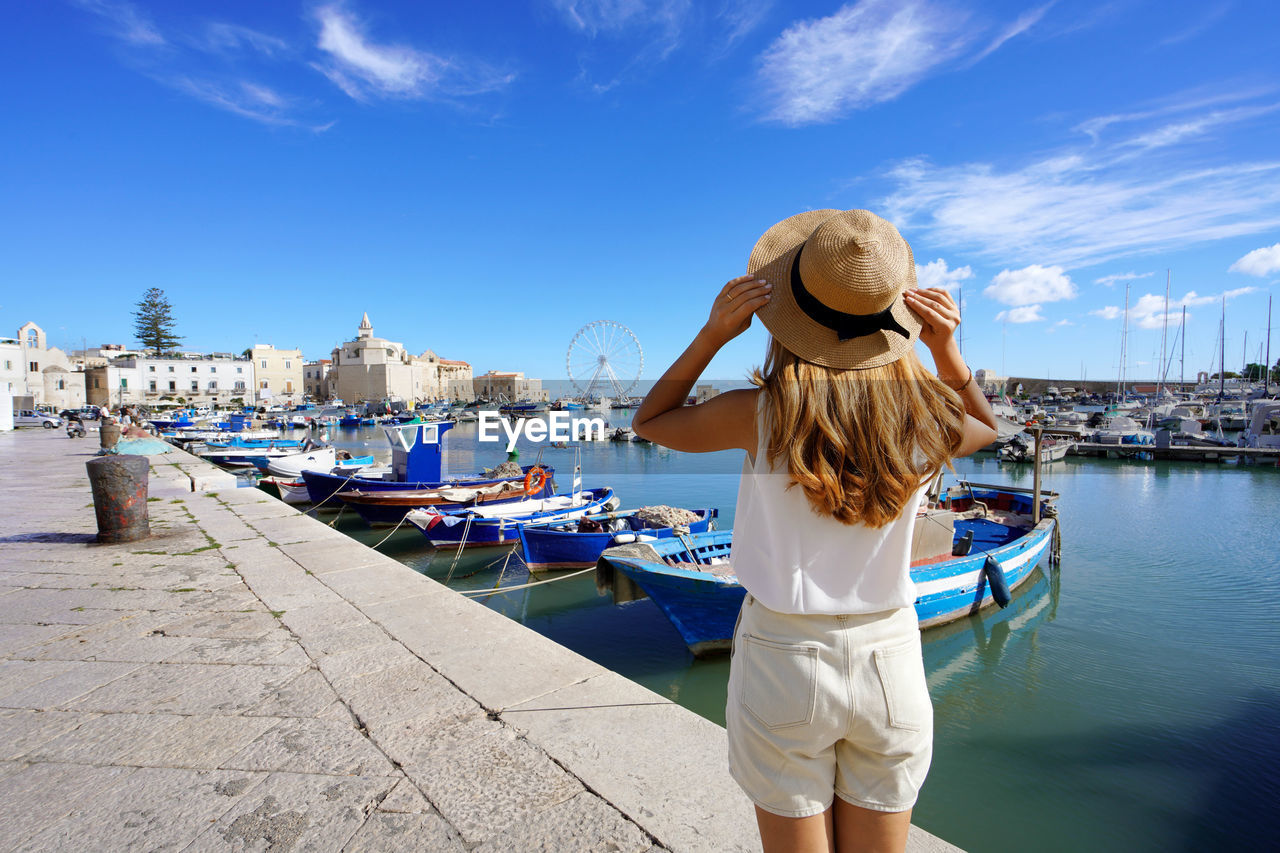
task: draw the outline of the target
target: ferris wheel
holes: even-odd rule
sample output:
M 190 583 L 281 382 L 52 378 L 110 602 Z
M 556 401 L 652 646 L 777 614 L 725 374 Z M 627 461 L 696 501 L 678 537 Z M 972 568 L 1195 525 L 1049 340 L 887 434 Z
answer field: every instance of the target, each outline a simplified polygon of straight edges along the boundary
M 606 395 L 624 399 L 637 386 L 643 367 L 643 352 L 637 337 L 629 328 L 616 322 L 599 320 L 580 328 L 571 341 L 566 356 L 566 371 L 577 392 L 585 399 Z

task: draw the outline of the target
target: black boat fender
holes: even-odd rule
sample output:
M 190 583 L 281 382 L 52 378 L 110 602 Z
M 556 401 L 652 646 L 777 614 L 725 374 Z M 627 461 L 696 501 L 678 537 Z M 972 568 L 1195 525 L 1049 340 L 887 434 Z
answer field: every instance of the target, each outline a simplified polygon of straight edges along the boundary
M 974 531 L 970 530 L 965 532 L 963 536 L 953 544 L 952 556 L 960 557 L 969 555 L 972 546 L 974 535 Z
M 1002 608 L 1006 607 L 1011 599 L 1010 591 L 1003 570 L 998 561 L 993 555 L 988 555 L 983 567 L 983 572 L 994 601 Z

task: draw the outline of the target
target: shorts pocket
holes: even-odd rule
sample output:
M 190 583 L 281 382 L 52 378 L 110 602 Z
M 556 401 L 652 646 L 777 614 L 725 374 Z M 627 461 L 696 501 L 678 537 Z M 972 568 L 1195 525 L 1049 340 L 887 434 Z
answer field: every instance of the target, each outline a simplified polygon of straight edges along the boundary
M 743 707 L 764 725 L 773 730 L 805 725 L 812 722 L 816 703 L 818 650 L 815 646 L 779 643 L 744 633 L 741 653 L 744 657 L 739 698 Z
M 874 655 L 876 667 L 885 697 L 889 727 L 920 732 L 931 719 L 932 710 L 920 647 L 914 640 L 900 645 L 875 650 Z

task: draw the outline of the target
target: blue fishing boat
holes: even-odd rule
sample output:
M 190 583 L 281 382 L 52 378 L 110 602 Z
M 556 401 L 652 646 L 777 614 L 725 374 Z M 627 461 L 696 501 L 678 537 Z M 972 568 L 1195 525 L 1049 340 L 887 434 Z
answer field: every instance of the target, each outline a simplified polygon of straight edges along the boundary
M 506 482 L 523 483 L 531 477 L 534 467 L 542 470 L 548 480 L 554 479 L 554 468 L 545 465 L 523 466 L 520 476 L 493 478 L 482 473 L 448 478 L 443 476 L 443 444 L 445 433 L 455 425 L 446 421 L 383 428 L 391 445 L 392 461 L 390 466 L 377 469 L 364 469 L 356 473 L 311 471 L 303 470 L 301 475 L 313 504 L 339 508 L 340 504 L 330 498 L 340 491 L 357 490 L 368 492 L 376 491 L 437 489 L 449 487 L 484 487 Z
M 553 569 L 593 567 L 604 550 L 610 546 L 670 538 L 678 531 L 685 533 L 703 533 L 709 530 L 718 512 L 715 508 L 692 510 L 697 518 L 678 528 L 656 524 L 638 516 L 638 510 L 583 516 L 601 525 L 602 531 L 582 531 L 579 520 L 531 523 L 520 525 L 519 533 L 524 560 L 531 573 Z
M 565 521 L 616 509 L 619 503 L 610 488 L 599 488 L 545 498 L 531 498 L 513 502 L 474 508 L 439 510 L 431 507 L 410 511 L 404 519 L 414 525 L 436 547 L 466 546 L 475 547 L 506 545 L 519 541 L 519 528 L 526 523 Z
M 942 495 L 941 508 L 917 518 L 917 531 L 942 524 L 950 531 L 951 552 L 914 559 L 910 573 L 916 587 L 915 607 L 921 629 L 944 624 L 974 613 L 993 603 L 1008 604 L 1010 593 L 1025 581 L 1052 545 L 1057 521 L 1051 513 L 1032 524 L 1031 496 L 1018 491 L 961 484 Z M 598 583 L 615 588 L 615 601 L 624 602 L 637 596 L 623 584 L 619 595 L 618 574 L 649 596 L 672 623 L 696 657 L 730 650 L 736 617 L 745 593 L 729 563 L 733 531 L 715 531 L 647 542 L 622 545 L 605 550 L 596 566 Z
M 205 441 L 206 447 L 213 449 L 263 449 L 282 448 L 295 450 L 303 447 L 308 440 L 302 440 L 275 438 L 259 439 L 247 439 L 236 436 L 224 441 Z
M 351 413 L 346 413 L 339 420 L 339 426 L 346 428 L 359 428 L 362 424 L 362 418 L 358 415 Z
M 545 468 L 542 474 L 533 473 L 534 478 L 527 487 L 521 477 L 473 484 L 456 484 L 430 489 L 343 490 L 336 493 L 336 500 L 357 512 L 365 522 L 374 527 L 400 524 L 410 510 L 431 506 L 439 510 L 483 506 L 553 496 L 555 487 L 551 477 L 545 473 Z M 531 471 L 539 466 L 528 466 Z

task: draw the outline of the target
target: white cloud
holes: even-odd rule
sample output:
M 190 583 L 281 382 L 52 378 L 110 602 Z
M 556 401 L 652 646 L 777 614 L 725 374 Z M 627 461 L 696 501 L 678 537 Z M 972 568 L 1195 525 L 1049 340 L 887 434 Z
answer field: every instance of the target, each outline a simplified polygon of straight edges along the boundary
M 1210 9 L 1197 21 L 1190 26 L 1170 36 L 1163 39 L 1158 43 L 1162 46 L 1168 46 L 1188 40 L 1196 36 L 1210 27 L 1225 15 L 1231 6 L 1231 2 L 1220 2 Z
M 1060 327 L 1073 326 L 1076 324 L 1070 320 L 1064 318 L 1055 323 L 1054 326 L 1055 328 Z
M 726 0 L 718 16 L 726 31 L 722 53 L 753 31 L 762 23 L 773 6 L 773 0 Z
M 1104 285 L 1109 287 L 1118 282 L 1135 280 L 1149 277 L 1153 275 L 1152 271 L 1141 274 L 1130 272 L 1128 273 L 1112 274 L 1095 279 L 1095 283 Z
M 1268 114 L 1280 108 L 1280 103 L 1255 107 L 1244 107 L 1228 110 L 1217 111 L 1193 118 L 1164 125 L 1121 142 L 1123 146 L 1147 150 L 1169 146 L 1206 133 L 1215 128 Z
M 375 96 L 416 99 L 437 95 L 470 95 L 502 88 L 514 77 L 498 73 L 478 63 L 465 64 L 404 45 L 376 44 L 365 34 L 363 24 L 351 14 L 336 5 L 319 7 L 315 14 L 321 25 L 317 46 L 332 58 L 332 62 L 313 66 L 353 99 L 362 100 Z
M 1042 321 L 1046 319 L 1040 314 L 1041 305 L 1033 304 L 1009 309 L 998 313 L 995 318 L 995 322 L 1005 322 L 1018 324 Z
M 1256 249 L 1246 254 L 1230 266 L 1229 271 L 1242 273 L 1259 277 L 1267 276 L 1280 271 L 1280 242 L 1271 246 Z
M 228 52 L 248 48 L 269 57 L 288 52 L 288 45 L 284 40 L 240 25 L 224 22 L 211 22 L 206 27 L 203 41 L 198 43 L 199 47 L 214 52 Z
M 288 116 L 286 112 L 290 104 L 286 98 L 268 87 L 245 80 L 237 81 L 236 85 L 225 85 L 211 80 L 188 77 L 177 77 L 165 82 L 180 91 L 225 111 L 272 126 L 301 126 L 301 122 Z
M 917 283 L 919 287 L 926 288 L 940 287 L 951 290 L 959 286 L 960 282 L 970 278 L 974 275 L 969 265 L 950 270 L 944 259 L 939 258 L 924 265 L 916 264 Z
M 1182 309 L 1217 304 L 1224 299 L 1228 300 L 1257 291 L 1256 287 L 1243 287 L 1226 291 L 1220 294 L 1201 295 L 1194 291 L 1190 291 L 1180 298 L 1170 298 L 1166 314 L 1165 296 L 1161 294 L 1144 294 L 1128 306 L 1129 321 L 1141 329 L 1158 329 L 1165 325 L 1176 326 L 1181 323 L 1183 314 Z M 1116 306 L 1108 306 L 1090 313 L 1108 320 L 1120 319 L 1124 314 L 1124 310 Z
M 1076 286 L 1062 268 L 1057 266 L 1044 267 L 1037 263 L 1018 270 L 1004 270 L 996 275 L 983 292 L 986 297 L 1010 306 L 1023 306 L 1035 303 L 1051 302 L 1074 298 L 1077 294 Z
M 75 0 L 80 7 L 101 17 L 108 23 L 116 37 L 129 44 L 140 46 L 161 46 L 167 44 L 166 40 L 152 22 L 132 4 L 127 2 L 111 2 L 111 0 Z
M 787 28 L 761 56 L 760 78 L 767 118 L 790 126 L 826 122 L 857 109 L 893 99 L 941 65 L 957 57 L 966 48 L 969 35 L 965 16 L 948 8 L 922 0 L 863 0 L 845 5 L 829 17 L 800 21 Z
M 1026 12 L 998 34 L 988 45 L 967 64 L 972 65 L 977 63 L 996 51 L 1005 43 L 1011 39 L 1027 31 L 1041 20 L 1057 0 L 1052 0 L 1050 2 Z
M 1165 159 L 1146 158 L 1124 161 L 1085 152 L 1048 157 L 1021 167 L 1001 168 L 986 162 L 937 167 L 921 158 L 900 163 L 888 172 L 897 187 L 879 203 L 888 219 L 927 238 L 931 243 L 977 253 L 1001 263 L 1015 263 L 1042 257 L 1066 266 L 1090 265 L 1121 257 L 1164 250 L 1280 228 L 1280 160 L 1247 163 L 1234 158 L 1218 166 L 1189 166 Z

